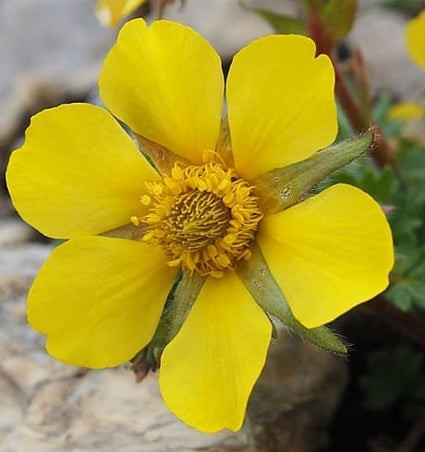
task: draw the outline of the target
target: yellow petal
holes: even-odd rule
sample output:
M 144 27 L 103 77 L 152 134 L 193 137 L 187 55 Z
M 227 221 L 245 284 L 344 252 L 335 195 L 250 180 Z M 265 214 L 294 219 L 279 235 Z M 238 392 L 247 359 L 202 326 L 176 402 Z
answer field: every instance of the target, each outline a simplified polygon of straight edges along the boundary
M 68 238 L 80 235 L 90 235 L 100 233 L 127 224 L 131 216 L 138 214 L 142 206 L 139 200 L 140 195 L 146 190 L 143 180 L 159 177 L 142 156 L 136 146 L 125 132 L 106 110 L 87 104 L 69 104 L 46 110 L 34 116 L 27 131 L 24 145 L 12 154 L 6 175 L 8 187 L 15 207 L 24 220 L 46 235 L 55 238 Z
M 425 9 L 414 19 L 409 22 L 406 29 L 406 36 L 407 46 L 410 56 L 415 63 L 425 70 Z
M 122 18 L 131 13 L 144 3 L 147 1 L 145 0 L 99 0 L 97 6 L 96 10 L 96 14 L 99 20 L 104 26 L 115 27 L 119 22 Z
M 248 397 L 264 365 L 271 334 L 270 322 L 232 271 L 220 279 L 209 278 L 202 289 L 199 296 L 180 331 L 171 343 L 167 346 L 161 359 L 160 386 L 165 403 L 174 414 L 187 424 L 204 432 L 214 432 L 226 428 L 236 431 L 242 426 Z
M 328 57 L 324 55 L 315 58 L 315 44 L 310 38 L 292 35 L 273 35 L 255 41 L 236 54 L 230 69 L 227 85 L 228 113 L 236 169 L 240 174 L 249 179 L 274 168 L 284 166 L 307 158 L 316 151 L 329 145 L 334 141 L 337 131 L 336 109 L 333 92 L 334 84 L 334 74 L 332 65 Z
M 391 232 L 385 216 L 377 203 L 361 190 L 347 185 L 339 184 L 329 188 L 318 195 L 275 215 L 265 218 L 261 224 L 258 241 L 271 271 L 288 302 L 295 317 L 304 325 L 309 328 L 317 327 L 329 322 L 350 309 L 382 292 L 388 286 L 388 275 L 393 265 L 393 250 Z
M 404 102 L 406 103 L 401 103 L 393 106 L 388 112 L 388 118 L 403 121 L 407 121 L 418 118 L 425 115 L 425 109 L 422 105 L 412 102 Z
M 202 163 L 202 151 L 209 149 L 214 150 L 219 133 L 223 98 L 223 77 L 219 57 L 209 43 L 191 29 L 176 23 L 165 21 L 156 21 L 148 28 L 142 18 L 128 22 L 123 26 L 116 43 L 106 58 L 99 80 L 100 95 L 110 110 L 119 118 L 125 122 L 138 134 L 196 163 Z
M 56 248 L 39 273 L 29 293 L 27 310 L 29 323 L 36 329 L 49 337 L 46 346 L 49 353 L 57 359 L 69 364 L 94 368 L 115 366 L 129 360 L 151 339 L 156 328 L 169 290 L 177 272 L 166 266 L 162 250 L 134 241 L 101 237 L 80 237 L 71 240 Z

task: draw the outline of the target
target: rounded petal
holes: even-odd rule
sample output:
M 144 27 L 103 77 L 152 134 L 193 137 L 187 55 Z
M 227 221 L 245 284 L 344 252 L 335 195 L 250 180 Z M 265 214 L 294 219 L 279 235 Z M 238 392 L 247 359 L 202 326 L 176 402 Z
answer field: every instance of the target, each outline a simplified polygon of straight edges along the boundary
M 42 111 L 33 117 L 27 131 L 24 145 L 12 153 L 6 176 L 8 188 L 14 205 L 23 219 L 45 235 L 56 238 L 69 238 L 81 235 L 94 235 L 127 224 L 131 216 L 138 214 L 142 207 L 138 197 L 146 191 L 144 180 L 151 180 L 159 177 L 143 157 L 136 146 L 126 133 L 106 110 L 87 104 L 69 104 Z
M 161 358 L 160 387 L 165 403 L 174 414 L 187 424 L 203 432 L 214 432 L 226 428 L 236 431 L 242 426 L 249 395 L 264 365 L 271 334 L 271 323 L 232 271 L 220 279 L 208 278 L 196 302 L 179 333 L 166 348 Z
M 381 207 L 368 195 L 356 188 L 342 184 L 338 184 L 303 202 L 279 213 L 265 218 L 261 224 L 258 236 L 258 241 L 270 269 L 288 302 L 295 317 L 308 328 L 317 327 L 329 322 L 350 309 L 382 292 L 388 286 L 388 275 L 393 265 L 393 251 L 391 231 Z
M 410 56 L 415 63 L 425 70 L 425 9 L 414 19 L 409 22 L 406 31 L 406 36 L 407 46 Z
M 337 118 L 334 97 L 334 73 L 332 63 L 326 55 L 315 56 L 316 49 L 313 41 L 307 37 L 292 35 L 273 35 L 256 40 L 239 52 L 234 58 L 229 72 L 227 84 L 228 114 L 236 169 L 243 176 L 249 179 L 274 168 L 284 166 L 305 159 L 316 151 L 329 145 L 334 141 L 337 131 Z
M 141 5 L 147 1 L 145 0 L 99 0 L 96 9 L 96 14 L 100 22 L 105 26 L 115 27 L 119 22 L 122 18 L 136 10 Z
M 136 241 L 98 237 L 80 237 L 71 240 L 55 249 L 37 276 L 29 293 L 27 310 L 29 323 L 37 330 L 48 336 L 46 348 L 53 357 L 68 364 L 96 368 L 115 366 L 127 361 L 149 342 L 155 331 L 168 293 L 177 272 L 166 266 L 164 255 L 160 248 L 148 246 Z
M 393 106 L 388 112 L 388 116 L 390 119 L 394 119 L 402 121 L 407 121 L 421 117 L 425 115 L 425 107 L 417 103 L 411 102 L 403 102 L 405 103 L 400 103 Z
M 143 19 L 138 19 L 129 22 L 123 26 L 116 43 L 107 56 L 99 80 L 100 96 L 112 113 L 125 122 L 138 134 L 196 163 L 202 162 L 202 151 L 209 149 L 214 150 L 219 133 L 223 98 L 223 76 L 219 57 L 210 44 L 194 31 L 188 27 L 168 21 L 156 21 L 148 28 Z

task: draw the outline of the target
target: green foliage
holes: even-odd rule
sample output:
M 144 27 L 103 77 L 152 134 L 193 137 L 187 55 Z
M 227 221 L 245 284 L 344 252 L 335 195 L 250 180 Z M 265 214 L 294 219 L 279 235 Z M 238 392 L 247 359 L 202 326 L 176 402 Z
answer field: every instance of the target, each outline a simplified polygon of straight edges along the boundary
M 402 311 L 408 311 L 414 308 L 425 309 L 425 164 L 425 149 L 423 145 L 410 139 L 401 137 L 403 130 L 403 123 L 388 119 L 388 111 L 392 105 L 391 97 L 383 94 L 373 106 L 372 113 L 380 125 L 386 137 L 392 139 L 396 145 L 396 155 L 402 179 L 396 176 L 390 167 L 378 168 L 367 158 L 358 159 L 334 175 L 329 183 L 343 182 L 356 186 L 368 193 L 382 205 L 387 214 L 393 234 L 396 256 L 394 268 L 391 275 L 391 285 L 385 294 L 385 298 Z M 352 133 L 343 113 L 340 113 L 340 130 L 339 139 Z
M 381 0 L 381 4 L 386 7 L 396 9 L 410 15 L 416 15 L 419 10 L 423 9 L 424 5 L 423 4 L 423 0 Z
M 334 43 L 336 43 L 347 35 L 351 29 L 353 24 L 357 8 L 357 0 L 329 0 L 324 3 L 320 11 L 320 15 L 328 35 Z
M 306 26 L 304 22 L 297 18 L 266 10 L 259 8 L 246 8 L 253 12 L 265 19 L 271 26 L 276 33 L 283 34 L 291 34 L 308 35 L 308 31 Z
M 387 167 L 382 170 L 377 169 L 365 158 L 350 165 L 333 177 L 332 182 L 342 182 L 357 186 L 369 194 L 383 206 L 387 213 L 393 234 L 396 251 L 395 265 L 391 277 L 393 283 L 385 295 L 394 305 L 403 310 L 409 310 L 415 305 L 425 309 L 425 239 L 423 231 L 425 210 L 425 190 L 413 184 L 404 184 L 395 176 L 391 168 Z M 417 169 L 413 163 L 412 173 L 417 172 Z
M 383 93 L 375 102 L 371 109 L 371 115 L 377 122 L 381 127 L 387 139 L 395 138 L 399 137 L 401 133 L 403 128 L 403 124 L 399 121 L 395 120 L 390 120 L 388 117 L 388 113 L 391 107 L 394 105 L 392 97 L 388 93 Z
M 336 43 L 347 35 L 351 29 L 353 24 L 357 8 L 357 0 L 330 0 L 326 1 L 320 0 L 304 0 L 307 12 L 319 18 L 328 40 L 332 43 Z M 305 21 L 298 18 L 267 10 L 260 8 L 246 8 L 265 19 L 272 27 L 275 32 L 284 34 L 291 33 L 304 35 L 308 35 L 309 31 Z
M 381 349 L 370 354 L 368 361 L 368 372 L 360 378 L 359 382 L 361 387 L 365 393 L 365 402 L 366 407 L 372 410 L 382 410 L 391 406 L 400 401 L 415 402 L 421 402 L 425 401 L 425 378 L 423 372 L 424 357 L 423 353 L 415 350 L 405 345 L 398 345 Z

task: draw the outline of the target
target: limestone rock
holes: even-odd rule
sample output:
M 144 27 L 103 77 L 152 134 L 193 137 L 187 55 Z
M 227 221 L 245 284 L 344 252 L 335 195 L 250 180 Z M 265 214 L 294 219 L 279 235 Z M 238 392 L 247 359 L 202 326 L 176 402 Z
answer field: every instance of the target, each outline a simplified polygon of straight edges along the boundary
M 193 27 L 212 43 L 215 48 L 224 59 L 230 59 L 234 53 L 254 39 L 271 33 L 271 27 L 260 17 L 246 9 L 242 5 L 267 9 L 283 13 L 295 13 L 297 5 L 295 0 L 248 0 L 243 2 L 224 0 L 216 0 L 212 2 L 208 0 L 186 0 L 184 8 L 180 8 L 178 1 L 166 10 L 165 17 Z
M 359 11 L 351 35 L 352 42 L 359 47 L 364 57 L 370 75 L 371 87 L 374 93 L 386 91 L 400 98 L 411 99 L 425 88 L 425 74 L 411 61 L 407 51 L 405 39 L 405 31 L 407 20 L 399 13 L 395 11 L 378 7 L 368 0 Z
M 11 1 L 0 1 L 0 109 L 3 113 L 0 117 L 0 175 L 4 170 L 8 150 L 15 138 L 27 125 L 28 115 L 46 107 L 56 105 L 67 100 L 82 99 L 95 84 L 104 56 L 114 40 L 115 31 L 103 28 L 98 23 L 93 12 L 95 4 L 93 0 L 15 0 Z
M 25 314 L 25 297 L 31 281 L 51 250 L 51 245 L 30 244 L 14 248 L 0 249 L 0 392 L 0 450 L 5 452 L 24 451 L 46 452 L 125 451 L 162 452 L 166 450 L 182 452 L 198 450 L 260 452 L 277 450 L 311 452 L 319 450 L 326 436 L 326 428 L 334 410 L 345 381 L 345 366 L 344 361 L 297 340 L 282 331 L 279 340 L 273 342 L 268 362 L 262 376 L 253 393 L 245 427 L 238 433 L 225 431 L 212 435 L 202 434 L 184 425 L 166 409 L 160 396 L 156 374 L 149 375 L 142 383 L 137 385 L 128 367 L 95 371 L 67 366 L 50 358 L 43 348 L 44 338 L 29 327 Z
M 11 245 L 21 243 L 26 241 L 30 239 L 33 235 L 33 231 L 28 225 L 24 223 L 20 220 L 16 218 L 0 219 L 0 249 L 7 245 Z

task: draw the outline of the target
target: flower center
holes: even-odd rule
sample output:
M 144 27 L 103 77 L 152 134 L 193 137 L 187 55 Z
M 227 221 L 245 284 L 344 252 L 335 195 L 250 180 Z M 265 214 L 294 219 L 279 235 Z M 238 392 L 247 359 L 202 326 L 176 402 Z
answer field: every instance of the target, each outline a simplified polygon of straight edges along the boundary
M 164 220 L 163 229 L 167 231 L 168 238 L 177 243 L 192 251 L 197 251 L 214 242 L 215 239 L 225 234 L 231 217 L 230 211 L 224 204 L 221 198 L 211 192 L 203 192 L 196 190 L 192 190 L 176 196 L 169 217 Z
M 145 223 L 148 227 L 148 231 L 141 240 L 149 243 L 162 246 L 169 257 L 168 265 L 173 266 L 181 265 L 185 270 L 215 277 L 223 277 L 224 270 L 233 268 L 238 260 L 251 257 L 249 246 L 254 237 L 259 222 L 263 216 L 258 206 L 258 199 L 254 193 L 254 188 L 246 181 L 238 177 L 234 170 L 226 168 L 220 164 L 210 162 L 203 165 L 193 165 L 182 167 L 176 164 L 169 175 L 165 175 L 162 182 L 147 183 L 149 195 L 141 196 L 141 202 L 146 205 L 153 204 L 148 214 L 141 218 L 133 217 L 132 221 L 136 224 Z

